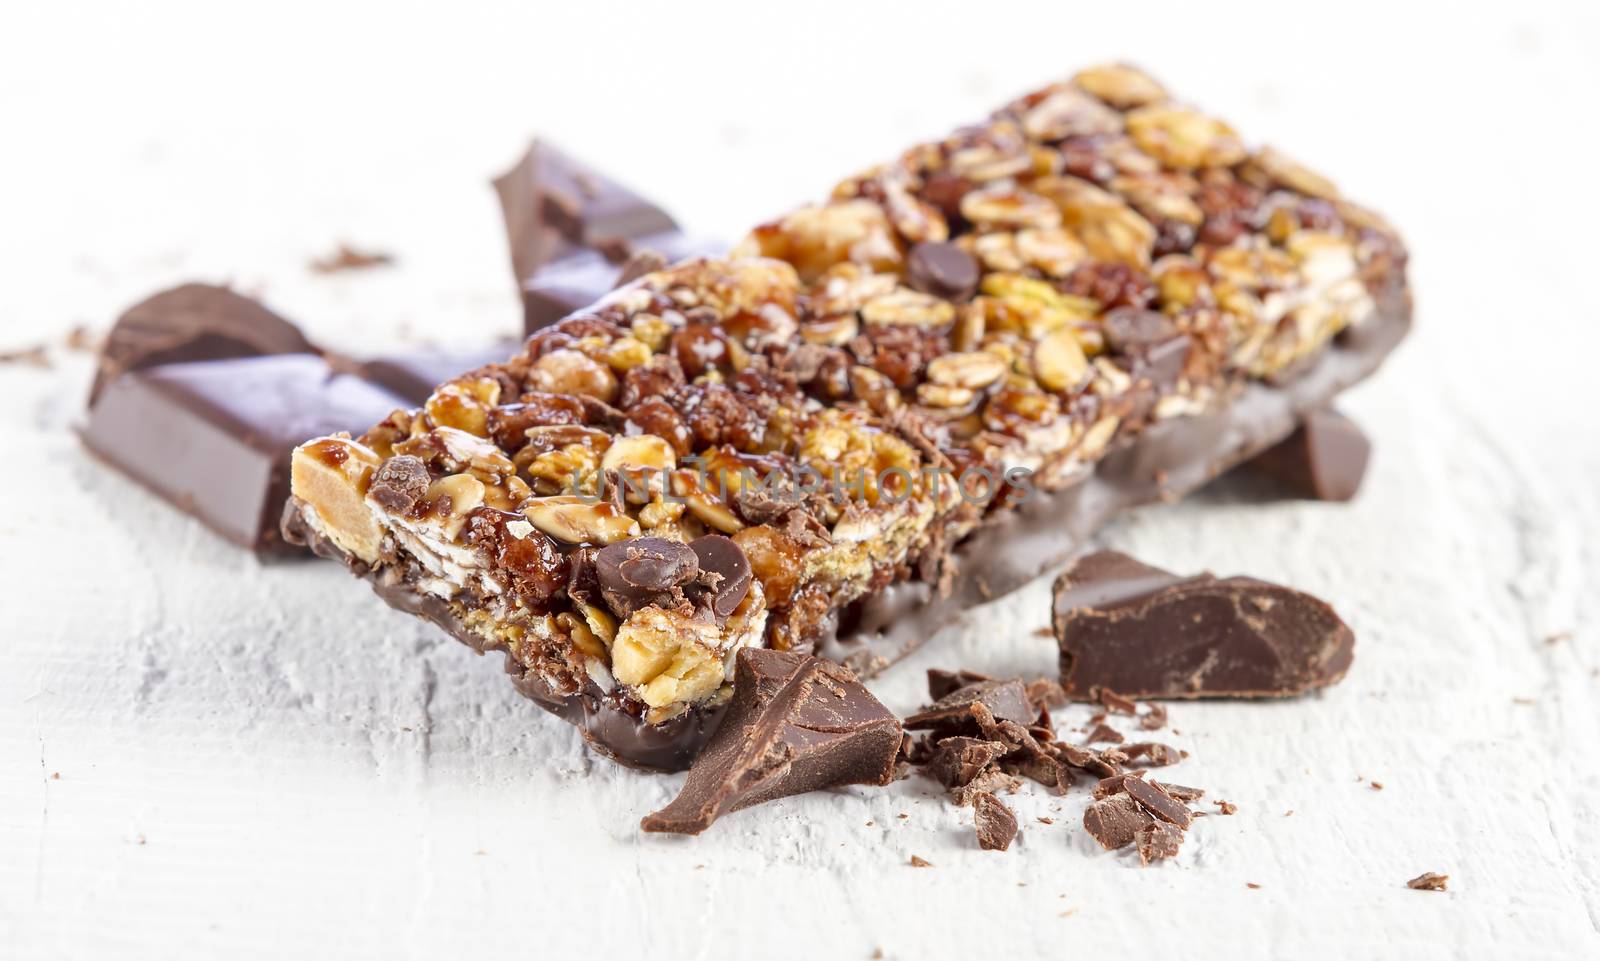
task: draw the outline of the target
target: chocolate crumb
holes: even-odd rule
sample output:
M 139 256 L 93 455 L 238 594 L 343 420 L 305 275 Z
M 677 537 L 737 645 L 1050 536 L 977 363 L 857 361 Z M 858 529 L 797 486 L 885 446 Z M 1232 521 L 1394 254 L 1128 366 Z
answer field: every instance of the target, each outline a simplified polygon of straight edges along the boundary
M 1146 703 L 1146 712 L 1140 716 L 1140 727 L 1145 730 L 1158 730 L 1164 728 L 1168 722 L 1168 714 L 1167 709 L 1164 705 L 1156 703 Z
M 1378 781 L 1370 781 L 1370 787 L 1374 790 L 1380 791 L 1384 789 L 1383 783 Z
M 1125 739 L 1124 735 L 1102 722 L 1093 728 L 1085 739 L 1085 744 L 1104 743 L 1122 744 Z
M 1262 887 L 1260 884 L 1252 882 L 1246 882 L 1247 888 L 1252 889 L 1259 889 Z
M 394 263 L 394 257 L 389 253 L 380 251 L 360 250 L 341 242 L 333 254 L 314 259 L 310 263 L 310 269 L 316 273 L 325 274 L 390 265 Z
M 1119 694 L 1108 687 L 1098 686 L 1091 690 L 1091 697 L 1112 712 L 1129 715 L 1137 715 L 1137 706 L 1134 701 Z
M 934 864 L 914 854 L 910 856 L 909 865 L 913 867 L 920 868 L 932 867 Z
M 1219 809 L 1220 815 L 1233 815 L 1237 812 L 1238 808 L 1234 803 L 1224 800 L 1219 800 L 1214 802 Z
M 1054 825 L 1054 819 L 1046 816 L 1040 816 L 1036 818 L 1038 822 L 1047 825 Z
M 973 802 L 976 832 L 980 849 L 1006 851 L 1018 832 L 1017 819 L 1007 806 L 991 793 L 982 792 L 975 795 Z
M 1446 891 L 1449 875 L 1431 872 L 1427 872 L 1412 879 L 1407 882 L 1407 887 L 1416 890 L 1439 891 Z

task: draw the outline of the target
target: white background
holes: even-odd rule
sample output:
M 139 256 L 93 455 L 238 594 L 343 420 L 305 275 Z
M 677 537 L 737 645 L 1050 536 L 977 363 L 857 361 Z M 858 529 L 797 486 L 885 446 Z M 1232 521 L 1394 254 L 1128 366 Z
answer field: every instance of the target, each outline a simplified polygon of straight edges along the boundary
M 637 819 L 673 794 L 679 779 L 634 774 L 588 756 L 574 733 L 512 694 L 498 667 L 383 606 L 332 564 L 259 565 L 86 457 L 70 433 L 90 374 L 87 357 L 52 347 L 52 367 L 0 370 L 0 957 L 732 957 L 899 958 L 1186 954 L 1198 957 L 1594 957 L 1600 953 L 1600 550 L 1600 443 L 1595 426 L 1600 284 L 1594 102 L 1600 91 L 1600 17 L 1593 4 L 829 4 L 537 4 L 117 3 L 9 3 L 0 12 L 0 350 L 60 339 L 76 323 L 102 329 L 130 302 L 174 281 L 230 279 L 350 352 L 486 338 L 518 327 L 490 178 L 539 130 L 666 203 L 699 232 L 724 236 L 826 190 L 835 179 L 1086 63 L 1121 57 L 1146 65 L 1181 94 L 1300 157 L 1400 224 L 1413 248 L 1419 328 L 1386 369 L 1345 403 L 1378 441 L 1366 492 L 1355 505 L 1253 504 L 1231 488 L 1128 518 L 1104 538 L 1166 567 L 1278 578 L 1332 598 L 1359 634 L 1356 668 L 1337 689 L 1296 703 L 1177 705 L 1175 742 L 1194 755 L 1170 776 L 1238 803 L 1238 816 L 1202 819 L 1176 862 L 1150 869 L 1094 849 L 1078 823 L 1086 793 L 1017 796 L 1024 832 L 1009 854 L 978 852 L 967 818 L 919 781 L 794 798 L 726 819 L 697 840 L 640 836 Z M 1035 673 L 1052 667 L 1043 583 L 972 615 L 872 686 L 893 709 L 916 707 L 927 666 Z M 341 239 L 394 252 L 396 268 L 325 278 L 305 266 Z M 1404 880 L 1430 869 L 1452 875 L 1447 895 L 1409 891 Z

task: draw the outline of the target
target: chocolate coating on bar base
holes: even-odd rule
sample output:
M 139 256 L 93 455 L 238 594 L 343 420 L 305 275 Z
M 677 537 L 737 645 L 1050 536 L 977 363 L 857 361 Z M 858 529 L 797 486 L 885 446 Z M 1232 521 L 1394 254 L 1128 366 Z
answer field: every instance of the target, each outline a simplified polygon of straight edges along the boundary
M 675 771 L 686 769 L 720 723 L 727 704 L 710 704 L 657 725 L 646 724 L 591 684 L 574 694 L 557 691 L 535 673 L 526 671 L 514 658 L 507 657 L 504 664 L 516 691 L 563 720 L 575 726 L 592 749 L 623 764 L 648 770 Z M 426 619 L 480 654 L 505 650 L 503 645 L 491 645 L 469 628 L 439 599 L 419 592 L 395 578 L 391 567 L 379 576 L 359 560 L 350 556 L 307 525 L 299 513 L 289 508 L 283 512 L 283 532 L 291 543 L 307 546 L 320 557 L 345 563 L 353 572 L 364 579 L 384 602 L 403 612 Z
M 1293 496 L 1305 499 L 1346 503 L 1355 497 L 1365 476 L 1371 450 L 1371 443 L 1359 425 L 1333 408 L 1310 413 L 1289 438 L 1259 455 L 1247 465 L 1249 470 L 1274 478 Z
M 833 632 L 817 645 L 817 653 L 850 666 L 861 677 L 871 676 L 894 662 L 956 620 L 961 612 L 1007 594 L 1080 552 L 1093 534 L 1122 511 L 1145 504 L 1174 501 L 1290 436 L 1303 418 L 1325 408 L 1334 396 L 1373 373 L 1411 327 L 1411 298 L 1400 282 L 1375 294 L 1378 310 L 1364 327 L 1345 331 L 1293 378 L 1276 383 L 1248 382 L 1226 400 L 1197 415 L 1158 422 L 1098 463 L 1079 483 L 1055 493 L 1034 493 L 1009 513 L 996 516 L 953 549 L 957 573 L 949 593 L 941 597 L 932 585 L 921 582 L 895 583 L 845 610 Z
M 1299 695 L 1342 679 L 1353 659 L 1354 635 L 1327 603 L 1292 589 L 1246 577 L 1216 578 L 1208 573 L 1182 578 L 1111 550 L 1081 557 L 1055 584 L 1054 630 L 1061 648 L 1062 686 L 1070 696 L 1088 699 L 1097 688 L 1110 688 L 1125 696 L 1142 698 L 1279 697 Z M 1168 817 L 1143 797 L 1134 795 L 1159 817 Z
M 887 785 L 892 779 L 902 735 L 900 723 L 846 668 L 814 657 L 765 649 L 744 649 L 738 654 L 733 701 L 723 722 L 694 763 L 680 795 L 664 809 L 642 819 L 644 831 L 699 834 L 721 815 L 774 799 L 845 784 Z

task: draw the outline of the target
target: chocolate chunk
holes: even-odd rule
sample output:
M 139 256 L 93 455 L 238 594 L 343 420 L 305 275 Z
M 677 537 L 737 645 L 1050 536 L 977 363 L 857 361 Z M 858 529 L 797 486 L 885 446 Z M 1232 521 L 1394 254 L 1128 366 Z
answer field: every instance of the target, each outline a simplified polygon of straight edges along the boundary
M 158 293 L 128 309 L 113 325 L 103 344 L 89 403 L 94 405 L 110 381 L 123 373 L 173 363 L 284 354 L 311 354 L 317 352 L 298 327 L 256 301 L 223 287 L 190 283 Z
M 927 762 L 927 773 L 949 789 L 968 785 L 992 764 L 1010 750 L 1009 746 L 988 740 L 961 736 L 942 738 L 934 748 L 932 756 Z
M 437 386 L 485 365 L 502 361 L 518 352 L 518 343 L 502 340 L 481 348 L 422 349 L 380 358 L 360 364 L 354 372 L 400 397 L 412 406 L 422 406 Z
M 930 667 L 927 672 L 928 697 L 936 701 L 961 688 L 981 682 L 992 680 L 990 676 L 967 670 L 952 671 Z
M 640 827 L 648 832 L 700 833 L 720 816 L 765 801 L 844 784 L 886 785 L 891 781 L 902 734 L 900 723 L 843 667 L 808 655 L 764 649 L 744 649 L 738 654 L 733 700 L 719 728 L 693 763 L 680 795 L 664 809 L 644 818 Z
M 752 576 L 752 570 L 748 559 L 741 548 L 728 537 L 716 534 L 707 534 L 693 540 L 688 545 L 698 559 L 700 577 L 688 592 L 704 599 L 715 615 L 722 618 L 730 617 L 749 592 Z
M 596 250 L 569 250 L 563 246 L 560 259 L 539 265 L 532 275 L 519 275 L 519 285 L 524 311 L 524 332 L 531 334 L 575 312 L 586 308 L 626 281 L 622 275 L 629 267 Z M 725 249 L 720 243 L 669 233 L 639 237 L 633 243 L 637 249 L 658 253 L 668 262 L 718 253 Z
M 1122 789 L 1154 817 L 1182 828 L 1187 828 L 1193 818 L 1187 806 L 1168 795 L 1157 786 L 1141 778 L 1127 777 L 1122 781 Z
M 1178 854 L 1185 835 L 1181 829 L 1163 821 L 1155 821 L 1141 826 L 1136 833 L 1135 840 L 1141 864 L 1147 865 L 1154 861 L 1172 858 Z
M 1168 795 L 1177 800 L 1185 802 L 1191 802 L 1203 798 L 1206 791 L 1202 789 L 1164 782 L 1152 782 Z
M 1114 352 L 1131 359 L 1133 376 L 1148 380 L 1162 392 L 1169 392 L 1180 376 L 1191 345 L 1189 337 L 1178 329 L 1174 322 L 1161 313 L 1132 307 L 1120 307 L 1107 313 L 1101 322 L 1108 347 Z
M 1138 742 L 1121 745 L 1119 749 L 1129 761 L 1139 761 L 1148 767 L 1161 767 L 1178 763 L 1184 756 L 1183 752 L 1168 745 L 1155 742 Z
M 406 455 L 397 455 L 383 462 L 374 473 L 368 493 L 371 499 L 391 512 L 403 514 L 411 510 L 426 492 L 431 482 L 431 478 L 425 462 L 416 456 Z
M 1089 834 L 1106 850 L 1115 850 L 1134 842 L 1139 829 L 1153 822 L 1151 817 L 1129 794 L 1121 793 L 1091 803 L 1085 810 L 1084 825 Z
M 981 773 L 966 785 L 952 790 L 953 798 L 958 806 L 968 806 L 973 803 L 977 796 L 984 793 L 997 794 L 1001 792 L 1014 792 L 1020 788 L 1022 782 L 1017 778 L 996 767 L 990 767 Z
M 531 279 L 544 265 L 580 249 L 594 249 L 600 243 L 678 230 L 676 222 L 656 205 L 545 141 L 535 141 L 515 167 L 494 181 L 501 204 L 510 243 L 513 266 L 519 280 Z
M 1006 851 L 1018 832 L 1017 821 L 1012 811 L 992 793 L 980 792 L 973 796 L 973 803 L 976 835 L 981 849 Z
M 907 259 L 907 283 L 915 289 L 948 300 L 963 302 L 970 299 L 976 292 L 981 273 L 978 263 L 970 254 L 954 243 L 924 241 L 912 247 Z
M 619 542 L 600 549 L 594 558 L 595 572 L 602 595 L 608 606 L 621 618 L 626 618 L 639 608 L 651 605 L 670 607 L 682 599 L 682 588 L 697 576 L 700 570 L 696 551 L 679 542 L 659 537 L 640 537 Z
M 82 432 L 83 442 L 99 456 L 236 544 L 269 554 L 290 552 L 279 531 L 279 521 L 289 494 L 290 451 L 308 438 L 340 431 L 360 431 L 405 404 L 400 399 L 352 375 L 335 373 L 323 358 L 308 354 L 283 355 L 164 365 L 123 374 L 107 383 Z
M 1114 552 L 1100 552 L 1083 557 L 1056 581 L 1054 623 L 1060 649 L 1063 686 L 1073 697 L 1083 697 L 1097 687 L 1112 688 L 1135 697 L 1280 697 L 1297 695 L 1341 680 L 1353 659 L 1354 635 L 1329 605 L 1307 594 L 1247 577 L 1217 578 L 1207 573 L 1185 579 Z
M 1412 879 L 1407 882 L 1407 887 L 1415 890 L 1442 891 L 1447 891 L 1448 875 L 1428 872 Z
M 1356 423 L 1334 409 L 1313 411 L 1289 438 L 1259 455 L 1245 465 L 1249 470 L 1274 478 L 1293 496 L 1304 499 L 1338 502 L 1351 501 L 1359 491 L 1370 458 L 1371 442 Z
M 909 730 L 934 729 L 944 734 L 978 734 L 979 730 L 972 713 L 972 706 L 979 703 L 996 719 L 1022 724 L 1030 724 L 1038 715 L 1028 700 L 1025 687 L 1019 679 L 1004 681 L 984 681 L 968 685 L 951 692 L 924 709 L 906 718 L 905 725 Z

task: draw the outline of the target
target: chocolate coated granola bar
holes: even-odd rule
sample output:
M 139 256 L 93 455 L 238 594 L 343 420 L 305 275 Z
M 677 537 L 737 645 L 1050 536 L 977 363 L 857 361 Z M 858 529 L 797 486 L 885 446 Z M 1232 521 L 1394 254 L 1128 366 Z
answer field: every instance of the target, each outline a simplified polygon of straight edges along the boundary
M 518 356 L 441 385 L 420 409 L 396 414 L 357 439 L 330 435 L 296 451 L 286 533 L 348 563 L 393 604 L 428 617 L 480 650 L 500 649 L 520 690 L 581 726 L 597 748 L 628 762 L 668 768 L 686 765 L 728 701 L 736 652 L 751 645 L 823 654 L 871 674 L 934 632 L 960 610 L 1010 589 L 1063 559 L 1118 509 L 1177 496 L 1289 435 L 1300 418 L 1373 369 L 1410 324 L 1404 248 L 1379 217 L 1342 199 L 1330 182 L 1270 149 L 1249 150 L 1228 125 L 1179 104 L 1152 78 L 1128 66 L 1095 68 L 1009 104 L 989 119 L 840 183 L 829 200 L 757 227 L 728 259 L 692 260 L 651 273 L 530 337 Z

